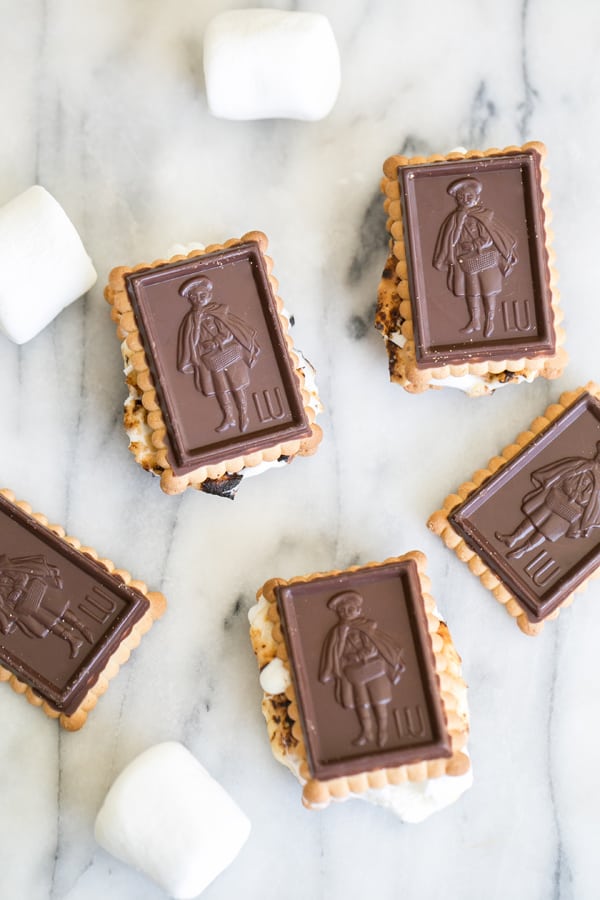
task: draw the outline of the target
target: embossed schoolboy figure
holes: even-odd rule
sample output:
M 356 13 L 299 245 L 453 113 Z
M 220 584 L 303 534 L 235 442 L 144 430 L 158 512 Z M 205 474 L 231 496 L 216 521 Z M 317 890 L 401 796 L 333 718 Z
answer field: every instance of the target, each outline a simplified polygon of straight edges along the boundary
M 554 542 L 563 537 L 575 539 L 588 537 L 593 529 L 600 528 L 600 442 L 596 442 L 596 454 L 592 458 L 574 457 L 563 459 L 534 471 L 530 477 L 535 488 L 524 496 L 520 509 L 525 517 L 512 534 L 496 533 L 495 537 L 509 548 L 507 558 L 518 559 L 547 541 Z
M 6 635 L 18 630 L 30 638 L 44 639 L 51 633 L 66 641 L 70 648 L 70 658 L 76 658 L 82 648 L 84 638 L 90 645 L 95 641 L 92 634 L 69 607 L 69 598 L 62 592 L 63 584 L 58 568 L 50 564 L 40 555 L 12 558 L 0 553 L 0 632 Z
M 448 215 L 440 228 L 433 257 L 433 266 L 439 270 L 447 269 L 447 282 L 449 290 L 456 296 L 465 298 L 470 316 L 469 323 L 459 330 L 467 335 L 483 329 L 483 337 L 488 338 L 493 333 L 497 299 L 503 288 L 504 280 L 508 278 L 518 261 L 516 239 L 510 231 L 496 216 L 493 210 L 485 208 L 481 202 L 482 184 L 476 177 L 468 177 L 452 182 L 446 192 L 455 198 L 457 209 Z
M 358 747 L 376 740 L 377 746 L 382 747 L 387 743 L 389 732 L 388 711 L 392 696 L 392 686 L 398 683 L 405 667 L 402 657 L 402 650 L 391 636 L 381 629 L 376 622 L 361 615 L 363 600 L 362 595 L 355 591 L 346 591 L 331 598 L 327 605 L 338 614 L 339 622 L 329 632 L 325 639 L 321 653 L 319 679 L 323 684 L 334 680 L 335 700 L 346 709 L 355 709 L 362 731 L 352 743 Z
M 177 367 L 180 372 L 193 375 L 196 389 L 207 397 L 216 397 L 224 417 L 215 430 L 220 433 L 237 426 L 242 433 L 248 428 L 249 422 L 246 389 L 250 382 L 250 370 L 254 365 L 260 352 L 255 330 L 236 315 L 231 313 L 227 305 L 212 302 L 213 284 L 209 278 L 203 276 L 186 281 L 178 292 L 189 301 L 191 308 L 184 317 L 178 330 Z

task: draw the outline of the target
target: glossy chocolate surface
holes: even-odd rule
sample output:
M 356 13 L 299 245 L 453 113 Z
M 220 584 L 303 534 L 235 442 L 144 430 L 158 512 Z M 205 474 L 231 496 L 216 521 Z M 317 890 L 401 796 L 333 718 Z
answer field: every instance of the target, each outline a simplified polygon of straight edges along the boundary
M 291 666 L 311 774 L 321 780 L 450 755 L 450 748 L 416 564 L 411 560 L 295 583 L 275 589 Z
M 200 466 L 230 459 L 311 434 L 260 248 L 255 242 L 248 242 L 181 262 L 138 271 L 127 276 L 127 287 L 167 428 L 170 460 L 175 474 L 184 474 Z
M 54 708 L 70 716 L 74 712 L 95 682 L 112 654 L 149 607 L 149 602 L 140 592 L 130 588 L 94 560 L 73 548 L 0 495 L 0 664 L 30 686 Z
M 555 347 L 548 258 L 546 250 L 539 153 L 533 150 L 495 157 L 399 167 L 398 174 L 401 196 L 417 365 L 423 368 L 445 364 L 483 360 L 525 358 L 553 354 Z
M 455 529 L 498 577 L 520 604 L 530 621 L 537 622 L 545 618 L 587 577 L 600 565 L 600 402 L 586 393 L 542 433 L 451 514 L 450 521 Z

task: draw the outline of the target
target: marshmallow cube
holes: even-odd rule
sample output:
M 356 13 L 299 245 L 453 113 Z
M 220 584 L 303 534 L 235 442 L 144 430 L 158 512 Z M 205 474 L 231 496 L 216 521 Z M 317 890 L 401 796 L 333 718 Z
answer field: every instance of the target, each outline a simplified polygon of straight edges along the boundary
M 0 208 L 0 331 L 17 344 L 22 344 L 34 337 L 56 317 L 64 308 L 83 294 L 96 282 L 97 274 L 75 228 L 58 202 L 42 186 L 33 186 Z
M 340 57 L 334 34 L 327 18 L 321 14 L 267 9 L 245 9 L 224 12 L 214 17 L 207 26 L 204 41 L 204 70 L 209 108 L 215 116 L 228 119 L 243 120 L 286 118 L 314 121 L 324 118 L 333 107 L 340 89 Z
M 250 831 L 250 822 L 232 799 L 184 746 L 176 742 L 165 742 L 152 747 L 133 760 L 119 775 L 108 792 L 95 822 L 95 837 L 99 844 L 111 854 L 140 870 L 153 879 L 170 895 L 178 900 L 196 897 L 232 862 L 247 839 Z

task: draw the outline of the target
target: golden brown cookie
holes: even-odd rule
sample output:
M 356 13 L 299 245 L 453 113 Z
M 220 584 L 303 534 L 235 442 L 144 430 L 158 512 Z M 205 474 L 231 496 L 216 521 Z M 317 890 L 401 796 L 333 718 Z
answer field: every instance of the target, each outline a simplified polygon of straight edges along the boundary
M 431 515 L 428 524 L 506 608 L 525 634 L 538 635 L 546 620 L 556 619 L 561 608 L 571 605 L 575 593 L 585 589 L 590 579 L 598 576 L 600 563 L 598 540 L 600 524 L 600 386 L 590 383 L 584 387 L 565 393 L 497 456 L 445 499 L 443 507 Z
M 190 487 L 232 498 L 243 477 L 315 452 L 322 435 L 314 420 L 321 407 L 314 380 L 314 370 L 293 344 L 288 332 L 289 321 L 277 292 L 272 260 L 266 255 L 267 237 L 255 230 L 238 239 L 165 260 L 112 270 L 105 293 L 120 337 L 129 396 L 125 404 L 125 425 L 136 462 L 160 477 L 161 488 L 168 494 L 177 494 Z
M 289 321 L 277 292 L 278 284 L 272 273 L 272 260 L 266 255 L 267 239 L 261 232 L 250 232 L 239 239 L 148 264 L 113 269 L 105 292 L 121 343 L 129 394 L 125 407 L 125 425 L 136 462 L 160 477 L 162 490 L 173 495 L 190 487 L 232 498 L 243 477 L 315 452 L 322 435 L 314 419 L 321 409 L 312 367 L 295 347 L 288 333 Z
M 431 595 L 425 556 L 418 551 L 384 561 L 295 579 L 271 579 L 257 592 L 257 604 L 249 611 L 251 640 L 260 670 L 264 696 L 262 705 L 274 757 L 289 768 L 303 784 L 303 804 L 314 810 L 353 796 L 388 807 L 406 821 L 418 821 L 457 798 L 471 783 L 470 761 L 465 749 L 469 730 L 465 681 L 461 677 L 460 659 Z
M 16 501 L 11 491 L 0 490 L 0 531 L 2 552 L 0 556 L 0 678 L 52 718 L 57 718 L 65 729 L 73 731 L 82 727 L 98 700 L 155 620 L 162 617 L 167 603 L 162 593 L 149 591 L 144 583 L 133 579 L 127 571 L 116 568 L 111 560 L 99 558 L 95 550 L 66 535 L 62 527 L 49 524 L 45 516 L 33 512 L 27 503 Z
M 504 384 L 558 377 L 567 363 L 552 250 L 544 144 L 535 141 L 518 147 L 460 152 L 422 157 L 391 156 L 385 163 L 382 184 L 391 251 L 379 285 L 376 326 L 386 341 L 391 379 L 415 394 L 430 388 L 457 387 L 472 397 L 490 393 Z

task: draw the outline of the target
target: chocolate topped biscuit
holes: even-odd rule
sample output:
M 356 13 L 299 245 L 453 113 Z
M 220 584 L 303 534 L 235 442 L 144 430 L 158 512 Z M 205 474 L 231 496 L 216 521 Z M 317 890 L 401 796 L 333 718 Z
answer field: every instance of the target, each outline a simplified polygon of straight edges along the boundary
M 310 428 L 280 323 L 274 295 L 270 288 L 264 259 L 256 242 L 246 241 L 232 248 L 126 275 L 126 284 L 165 419 L 173 471 L 178 475 L 223 458 L 223 449 L 230 455 L 244 454 L 280 441 L 310 436 Z
M 560 375 L 565 362 L 555 288 L 556 277 L 550 263 L 547 201 L 544 192 L 543 144 L 528 144 L 523 147 L 421 159 L 393 157 L 386 161 L 384 182 L 392 254 L 381 281 L 376 325 L 387 339 L 391 376 L 412 392 L 443 385 L 460 387 L 472 395 L 489 392 L 505 382 Z
M 264 710 L 274 755 L 305 782 L 303 802 L 312 809 L 355 794 L 390 807 L 403 819 L 414 822 L 455 799 L 470 783 L 470 764 L 464 751 L 468 730 L 465 686 L 460 676 L 460 660 L 430 595 L 423 554 L 412 553 L 381 563 L 283 581 L 274 578 L 257 593 L 258 604 L 250 611 L 251 637 L 261 670 Z M 414 793 L 402 789 L 405 781 L 426 783 L 431 804 L 414 803 Z
M 307 747 L 310 773 L 319 780 L 451 755 L 416 564 L 412 559 L 399 563 L 295 583 L 275 589 Z
M 555 345 L 547 253 L 544 241 L 539 156 L 534 149 L 524 153 L 475 160 L 400 167 L 399 176 L 408 254 L 409 291 L 413 301 L 417 365 L 422 368 L 446 362 L 553 354 Z
M 443 510 L 431 517 L 429 524 L 470 566 L 504 603 L 526 633 L 537 634 L 546 618 L 553 618 L 600 567 L 600 389 L 591 383 L 587 388 L 561 397 L 560 403 L 549 408 L 515 444 L 504 451 L 501 466 L 493 459 L 488 467 L 446 500 Z
M 287 333 L 288 321 L 276 292 L 264 235 L 254 232 L 237 241 L 148 266 L 114 270 L 106 292 L 121 334 L 127 336 L 123 348 L 130 392 L 125 421 L 137 461 L 161 476 L 161 486 L 171 494 L 192 486 L 225 496 L 233 494 L 245 472 L 260 464 L 276 464 L 314 451 L 321 434 L 313 422 L 320 405 L 311 379 L 312 369 L 292 345 Z
M 62 529 L 49 525 L 43 516 L 32 514 L 27 504 L 16 504 L 11 493 L 3 490 L 0 494 L 0 680 L 8 680 L 17 691 L 25 692 L 31 703 L 43 706 L 48 715 L 60 718 L 61 724 L 72 731 L 81 727 L 96 701 L 140 637 L 163 612 L 165 603 L 161 594 L 149 594 L 143 583 L 132 582 L 127 572 L 114 573 L 114 567 L 109 560 L 98 561 L 93 549 L 81 547 L 75 539 L 65 538 Z

